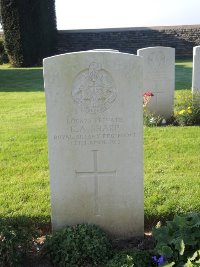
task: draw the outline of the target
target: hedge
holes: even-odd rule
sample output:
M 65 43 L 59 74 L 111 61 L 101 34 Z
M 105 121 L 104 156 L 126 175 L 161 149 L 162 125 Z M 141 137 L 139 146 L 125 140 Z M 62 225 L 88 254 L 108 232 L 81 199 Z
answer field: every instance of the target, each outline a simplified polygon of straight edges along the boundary
M 43 57 L 51 56 L 55 54 L 56 40 L 57 33 L 56 26 L 55 4 L 55 0 L 0 0 L 1 10 L 2 24 L 4 32 L 5 40 L 5 47 L 11 64 L 16 67 L 26 67 L 30 66 L 41 65 Z

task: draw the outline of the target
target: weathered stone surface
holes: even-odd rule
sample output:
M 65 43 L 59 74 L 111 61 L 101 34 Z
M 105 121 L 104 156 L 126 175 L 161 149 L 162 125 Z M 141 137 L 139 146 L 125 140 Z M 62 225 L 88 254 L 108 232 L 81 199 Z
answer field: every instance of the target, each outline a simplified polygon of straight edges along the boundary
M 200 46 L 197 46 L 193 48 L 193 65 L 192 82 L 192 90 L 193 94 L 198 94 L 199 96 L 200 92 Z
M 53 229 L 58 229 L 66 225 L 73 225 L 79 223 L 90 223 L 99 225 L 115 237 L 126 237 L 142 235 L 144 218 L 143 209 L 143 127 L 142 118 L 143 114 L 142 103 L 142 59 L 137 56 L 115 52 L 103 51 L 88 51 L 61 55 L 44 59 L 44 72 L 47 113 L 51 195 L 52 219 Z
M 143 57 L 144 61 L 144 91 L 150 91 L 155 95 L 151 99 L 147 106 L 148 110 L 154 115 L 159 115 L 167 119 L 171 117 L 173 113 L 174 87 L 175 89 L 175 49 L 168 47 L 151 47 L 147 48 L 139 49 L 137 54 Z

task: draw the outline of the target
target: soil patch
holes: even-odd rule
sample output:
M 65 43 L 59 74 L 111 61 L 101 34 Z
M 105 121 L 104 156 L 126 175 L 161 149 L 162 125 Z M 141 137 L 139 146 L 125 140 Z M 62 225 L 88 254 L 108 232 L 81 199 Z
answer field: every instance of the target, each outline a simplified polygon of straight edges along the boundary
M 150 250 L 154 248 L 155 244 L 154 238 L 152 237 L 151 233 L 147 233 L 142 237 L 133 237 L 125 240 L 117 239 L 112 241 L 113 247 L 115 250 L 132 249 L 146 250 Z M 42 250 L 45 240 L 45 236 L 40 236 L 35 242 L 35 244 L 33 248 L 29 253 L 27 256 L 23 265 L 25 267 L 57 267 L 51 263 L 50 260 L 43 257 L 43 248 Z M 82 267 L 93 267 L 90 265 L 85 265 Z

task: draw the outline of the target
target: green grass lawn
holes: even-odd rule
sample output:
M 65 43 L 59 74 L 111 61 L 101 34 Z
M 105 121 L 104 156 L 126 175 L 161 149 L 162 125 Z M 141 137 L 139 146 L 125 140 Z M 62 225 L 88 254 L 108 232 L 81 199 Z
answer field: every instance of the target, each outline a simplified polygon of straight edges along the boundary
M 199 150 L 200 146 L 200 127 L 161 127 L 147 128 L 146 126 L 144 134 L 145 166 L 145 212 L 146 218 L 153 221 L 157 218 L 166 218 L 178 213 L 184 213 L 192 211 L 200 211 L 200 154 Z
M 49 177 L 47 151 L 46 117 L 45 106 L 45 98 L 43 89 L 42 68 L 20 69 L 13 69 L 6 66 L 0 66 L 0 73 L 0 183 L 0 217 L 5 217 L 10 218 L 23 216 L 27 218 L 36 218 L 38 223 L 46 223 L 50 222 L 50 200 Z M 156 223 L 158 219 L 165 219 L 177 213 L 185 213 L 191 211 L 200 211 L 200 127 L 170 127 L 145 128 L 144 132 L 145 178 L 145 212 L 146 224 L 151 221 Z M 186 90 L 191 88 L 191 61 L 179 61 L 176 65 L 176 96 L 181 96 Z
M 176 63 L 175 69 L 176 75 L 175 79 L 176 83 L 176 90 L 178 90 L 191 89 L 192 81 L 192 60 L 177 60 Z

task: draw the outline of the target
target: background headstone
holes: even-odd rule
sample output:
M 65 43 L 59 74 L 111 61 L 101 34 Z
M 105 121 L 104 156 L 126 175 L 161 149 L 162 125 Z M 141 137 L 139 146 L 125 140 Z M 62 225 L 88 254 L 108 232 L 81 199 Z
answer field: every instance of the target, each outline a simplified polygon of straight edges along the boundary
M 192 90 L 193 94 L 198 94 L 199 97 L 200 91 L 200 46 L 197 46 L 193 48 L 193 66 L 192 83 Z
M 174 90 L 175 84 L 175 49 L 168 47 L 149 47 L 147 48 L 139 49 L 137 52 L 138 55 L 143 57 L 144 61 L 144 92 L 150 91 L 155 95 L 151 99 L 146 108 L 154 115 L 160 115 L 166 119 L 170 118 L 173 113 Z
M 66 225 L 73 225 L 79 223 L 89 223 L 98 225 L 116 237 L 126 237 L 143 235 L 144 214 L 143 209 L 143 141 L 142 74 L 142 59 L 138 56 L 109 51 L 87 51 L 56 56 L 44 59 L 44 72 L 47 114 L 50 173 L 52 219 L 53 229 L 58 229 Z

